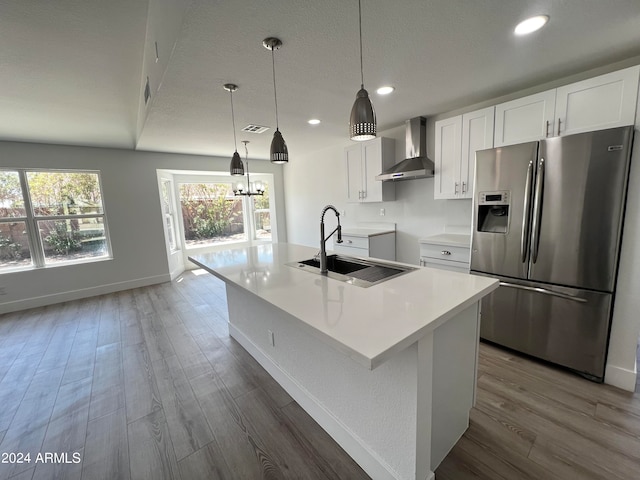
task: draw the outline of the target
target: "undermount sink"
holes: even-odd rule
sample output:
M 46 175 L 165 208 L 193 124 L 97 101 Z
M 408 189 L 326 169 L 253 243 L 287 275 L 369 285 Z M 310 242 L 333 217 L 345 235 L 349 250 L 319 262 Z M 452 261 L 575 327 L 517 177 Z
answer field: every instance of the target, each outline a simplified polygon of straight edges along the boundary
M 345 275 L 369 267 L 367 265 L 343 258 L 336 255 L 329 255 L 327 258 L 327 269 L 332 272 Z M 300 264 L 320 268 L 320 263 L 319 259 L 313 258 L 312 259 L 301 261 Z
M 328 271 L 326 275 L 330 278 L 365 288 L 382 282 L 417 269 L 412 267 L 397 265 L 370 259 L 365 260 L 335 254 L 327 256 L 327 267 Z M 288 263 L 287 266 L 298 268 L 311 273 L 321 275 L 320 268 L 320 261 L 316 258 Z

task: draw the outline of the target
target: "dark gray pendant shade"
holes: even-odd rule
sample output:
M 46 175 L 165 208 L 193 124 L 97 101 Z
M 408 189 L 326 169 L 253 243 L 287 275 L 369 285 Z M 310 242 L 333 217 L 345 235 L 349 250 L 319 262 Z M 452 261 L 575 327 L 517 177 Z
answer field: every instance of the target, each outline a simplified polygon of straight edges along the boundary
M 362 85 L 358 92 L 351 111 L 350 122 L 350 139 L 358 141 L 362 141 L 375 138 L 377 134 L 377 128 L 375 112 L 367 91 Z
M 288 149 L 285 141 L 279 129 L 276 129 L 271 143 L 270 152 L 270 162 L 277 164 L 283 164 L 288 162 Z
M 244 175 L 244 166 L 242 161 L 237 151 L 233 155 L 231 160 L 230 167 L 230 174 L 234 176 L 240 176 Z

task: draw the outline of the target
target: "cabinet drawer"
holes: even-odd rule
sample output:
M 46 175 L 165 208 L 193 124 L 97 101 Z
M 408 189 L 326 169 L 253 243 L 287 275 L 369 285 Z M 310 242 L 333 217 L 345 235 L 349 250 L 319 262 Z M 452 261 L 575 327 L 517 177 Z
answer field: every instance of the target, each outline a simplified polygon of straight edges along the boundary
M 430 258 L 432 257 L 421 257 L 421 265 L 427 267 L 435 268 L 443 270 L 455 271 L 461 273 L 470 273 L 470 264 L 468 263 L 445 260 Z
M 335 237 L 334 240 L 334 246 L 340 245 L 344 247 L 352 247 L 364 249 L 369 249 L 369 238 L 365 237 L 346 235 L 343 234 L 342 237 L 343 243 L 339 244 L 335 243 Z
M 335 253 L 346 255 L 360 257 L 369 257 L 369 252 L 368 248 L 360 248 L 351 246 L 347 246 L 346 247 L 344 243 L 340 244 L 335 243 L 333 249 Z
M 420 243 L 420 253 L 421 257 L 425 257 L 453 261 L 458 262 L 469 263 L 470 259 L 470 248 L 444 245 Z

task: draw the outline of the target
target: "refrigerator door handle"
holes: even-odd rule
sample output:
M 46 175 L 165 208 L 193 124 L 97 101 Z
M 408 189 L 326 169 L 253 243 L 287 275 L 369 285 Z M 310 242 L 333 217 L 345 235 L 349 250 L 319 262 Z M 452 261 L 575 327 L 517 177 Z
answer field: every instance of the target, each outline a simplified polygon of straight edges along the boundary
M 540 227 L 542 208 L 542 199 L 545 169 L 544 162 L 545 164 L 544 158 L 540 158 L 538 165 L 538 172 L 536 180 L 535 193 L 533 212 L 532 232 L 531 241 L 531 250 L 532 262 L 536 263 L 538 255 L 538 248 L 540 233 Z
M 530 161 L 528 166 L 525 184 L 523 219 L 523 223 L 521 233 L 521 261 L 523 264 L 526 260 L 528 247 L 527 242 L 530 235 L 529 225 L 530 227 L 530 216 L 529 212 L 530 208 L 531 186 L 533 175 L 533 161 Z
M 502 286 L 536 292 L 540 293 L 554 296 L 568 300 L 574 301 L 582 303 L 587 303 L 586 299 L 550 290 L 538 287 L 533 287 L 500 281 L 500 286 Z

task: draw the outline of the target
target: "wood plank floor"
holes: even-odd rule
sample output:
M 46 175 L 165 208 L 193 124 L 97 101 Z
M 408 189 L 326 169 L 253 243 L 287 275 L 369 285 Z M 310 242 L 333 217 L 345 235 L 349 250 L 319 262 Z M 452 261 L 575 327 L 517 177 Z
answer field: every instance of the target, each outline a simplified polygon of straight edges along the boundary
M 0 463 L 0 479 L 184 479 L 367 479 L 367 475 L 228 334 L 224 285 L 208 273 L 193 271 L 170 283 L 0 316 L 0 453 L 31 453 L 31 463 Z M 477 406 L 472 410 L 470 428 L 436 471 L 437 480 L 495 479 L 640 479 L 640 396 L 589 381 L 485 344 L 481 345 Z M 37 454 L 68 454 L 63 463 L 35 463 Z

